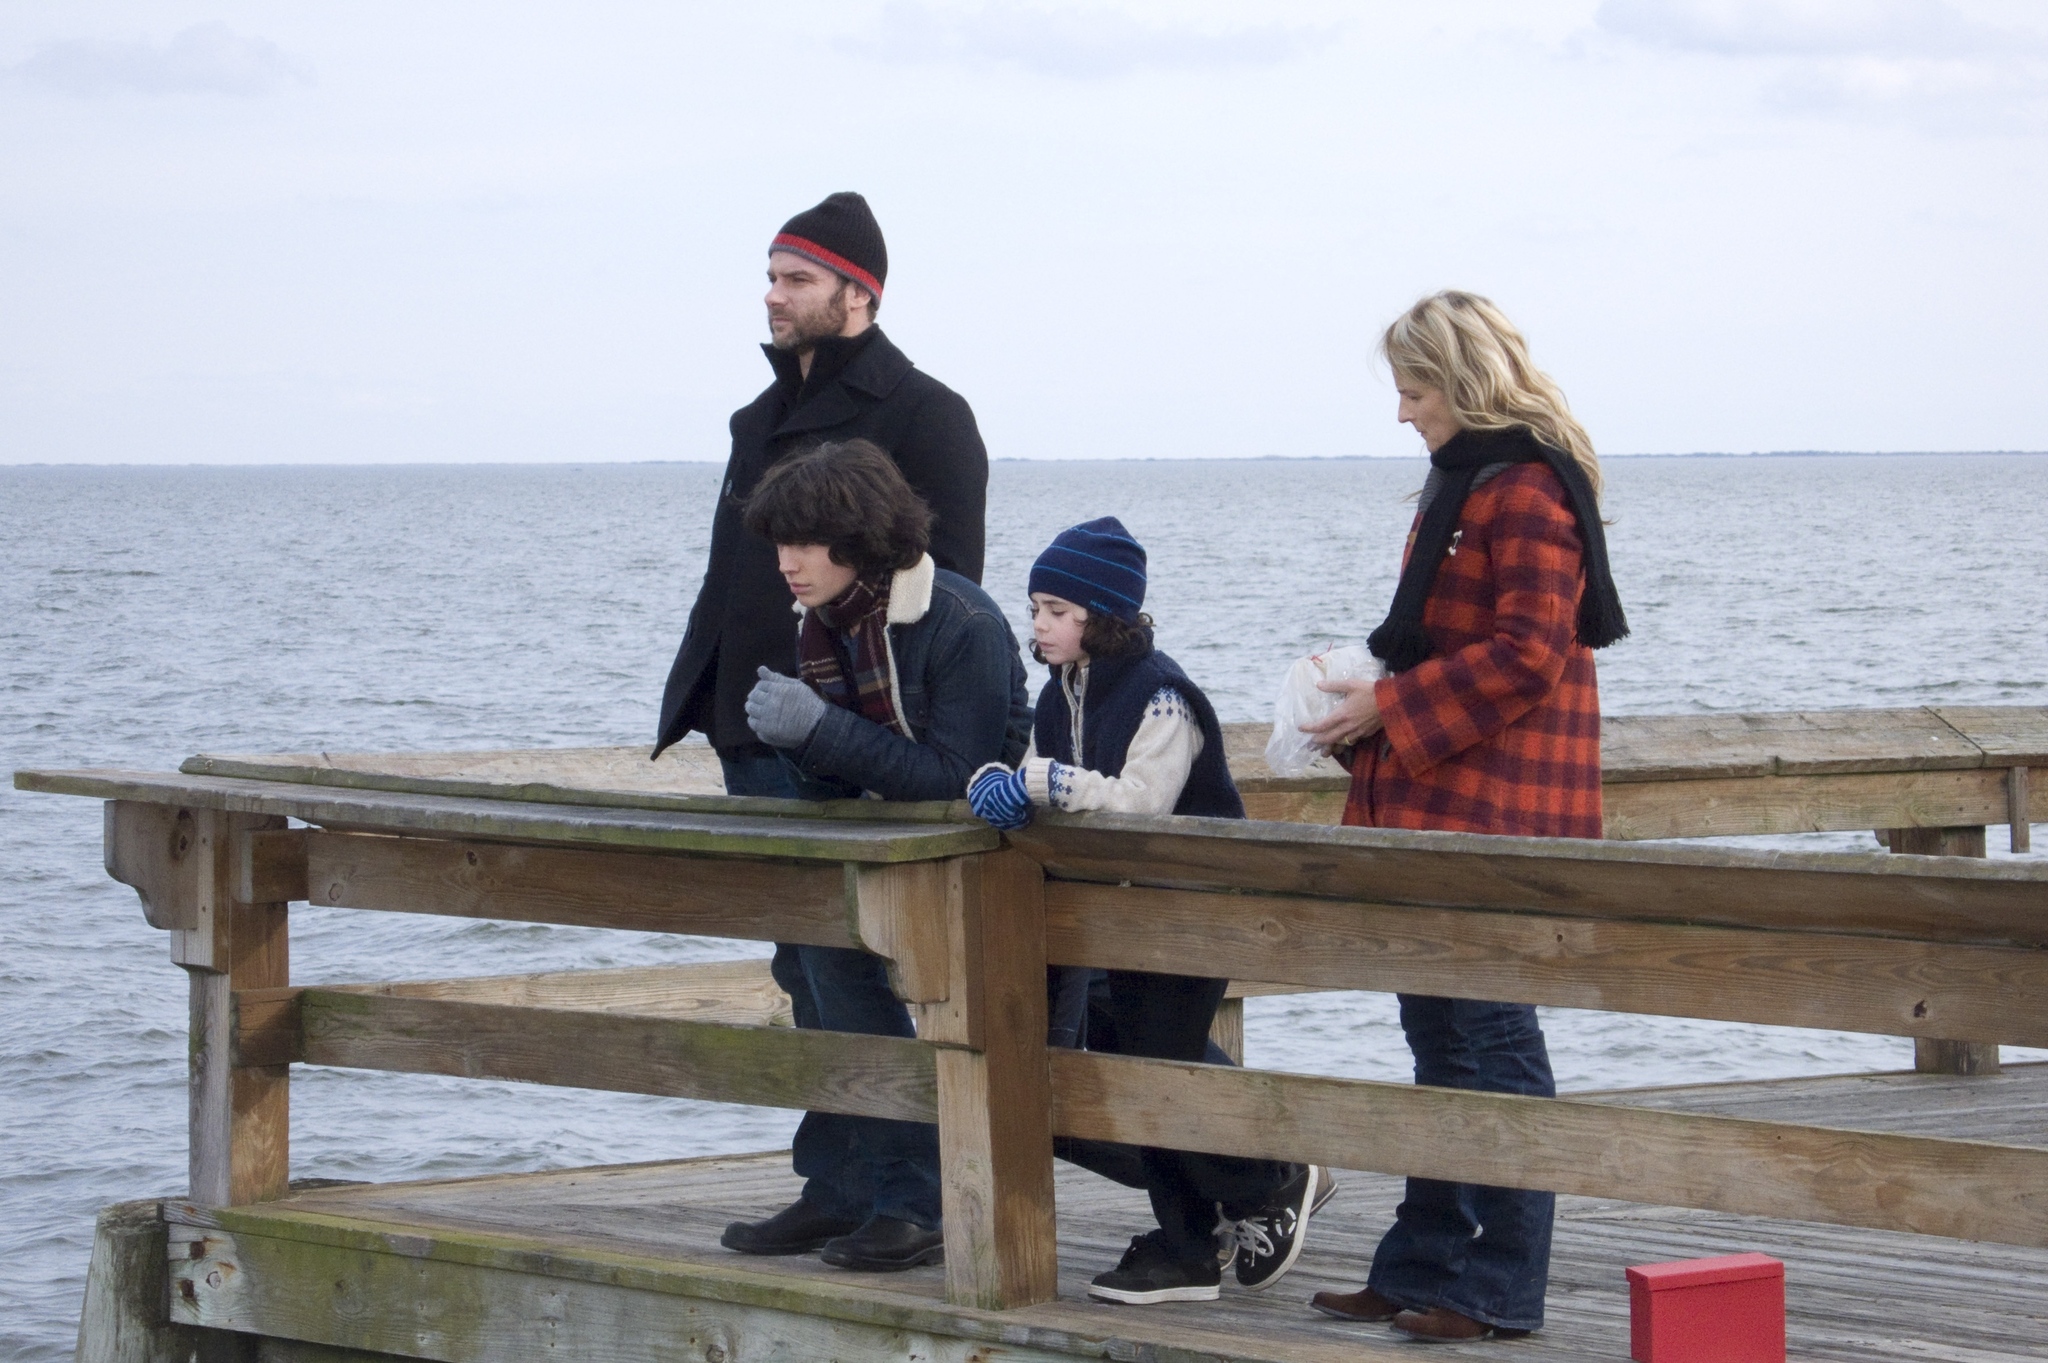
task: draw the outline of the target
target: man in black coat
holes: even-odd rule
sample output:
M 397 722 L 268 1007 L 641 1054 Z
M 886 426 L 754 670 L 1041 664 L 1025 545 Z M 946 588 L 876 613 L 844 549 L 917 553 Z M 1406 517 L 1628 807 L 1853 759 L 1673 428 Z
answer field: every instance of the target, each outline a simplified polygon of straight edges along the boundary
M 862 195 L 841 192 L 791 219 L 770 245 L 767 308 L 772 341 L 764 347 L 775 381 L 731 418 L 732 447 L 714 517 L 707 572 L 665 689 L 654 756 L 693 730 L 705 733 L 721 758 L 729 794 L 790 795 L 778 761 L 747 727 L 743 704 L 761 665 L 795 675 L 795 619 L 773 546 L 746 532 L 739 511 L 765 471 L 792 452 L 827 441 L 868 438 L 886 450 L 935 515 L 929 550 L 938 565 L 978 583 L 982 575 L 987 455 L 967 401 L 913 366 L 874 323 L 888 264 L 881 232 Z
M 820 443 L 865 438 L 882 447 L 934 514 L 927 550 L 939 566 L 978 583 L 983 572 L 986 452 L 967 402 L 919 370 L 874 325 L 888 265 L 882 234 L 862 195 L 837 193 L 788 221 L 770 245 L 766 302 L 771 340 L 764 348 L 775 381 L 731 419 L 732 448 L 716 507 L 707 570 L 664 693 L 654 757 L 692 731 L 705 733 L 718 753 L 729 794 L 796 798 L 789 768 L 748 726 L 744 703 L 761 666 L 795 676 L 797 619 L 774 545 L 744 529 L 741 510 L 766 472 L 789 455 Z M 860 1209 L 874 1201 L 857 1123 L 830 1113 L 810 1113 L 792 1140 L 797 1166 L 807 1179 L 804 1197 L 767 1221 L 729 1226 L 721 1243 L 742 1253 L 805 1254 L 856 1229 Z M 844 981 L 811 978 L 796 947 L 777 943 L 772 969 L 800 1028 L 822 1026 L 817 989 L 844 990 Z M 905 1243 L 860 1244 L 848 1267 L 906 1268 L 929 1258 L 930 1248 L 912 1224 Z

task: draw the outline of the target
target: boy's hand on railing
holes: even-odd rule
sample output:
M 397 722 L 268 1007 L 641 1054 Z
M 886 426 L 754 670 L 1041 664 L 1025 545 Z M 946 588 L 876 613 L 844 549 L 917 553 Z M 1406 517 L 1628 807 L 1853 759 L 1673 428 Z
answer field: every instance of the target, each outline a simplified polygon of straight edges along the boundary
M 996 828 L 1007 830 L 1021 829 L 1030 822 L 1032 811 L 1023 773 L 994 764 L 982 769 L 969 784 L 968 801 L 975 814 Z
M 758 681 L 747 697 L 745 704 L 748 725 L 762 742 L 773 748 L 789 750 L 802 746 L 816 729 L 829 704 L 802 681 L 761 666 L 757 673 Z

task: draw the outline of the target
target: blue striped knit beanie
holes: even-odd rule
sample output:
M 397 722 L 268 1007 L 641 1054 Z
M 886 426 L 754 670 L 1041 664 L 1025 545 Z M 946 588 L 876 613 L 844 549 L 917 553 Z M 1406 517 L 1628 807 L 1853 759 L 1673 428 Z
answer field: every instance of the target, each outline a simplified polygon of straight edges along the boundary
M 1135 623 L 1142 607 L 1147 582 L 1145 552 L 1116 517 L 1104 517 L 1073 526 L 1061 532 L 1033 564 L 1028 583 L 1029 593 L 1043 593 Z

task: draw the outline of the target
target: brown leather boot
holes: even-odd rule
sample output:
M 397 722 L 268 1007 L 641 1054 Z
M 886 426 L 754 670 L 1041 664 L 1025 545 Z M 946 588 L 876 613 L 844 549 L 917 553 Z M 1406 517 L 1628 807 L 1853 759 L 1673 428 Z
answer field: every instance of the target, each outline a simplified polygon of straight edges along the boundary
M 1366 1323 L 1384 1323 L 1392 1320 L 1404 1309 L 1369 1288 L 1364 1288 L 1352 1293 L 1316 1292 L 1309 1303 L 1313 1309 L 1327 1316 L 1348 1321 Z
M 1452 1342 L 1477 1340 L 1486 1338 L 1515 1339 L 1526 1337 L 1532 1331 L 1496 1327 L 1440 1306 L 1422 1310 L 1410 1309 L 1402 1310 L 1392 1319 L 1391 1326 L 1396 1333 L 1421 1342 Z

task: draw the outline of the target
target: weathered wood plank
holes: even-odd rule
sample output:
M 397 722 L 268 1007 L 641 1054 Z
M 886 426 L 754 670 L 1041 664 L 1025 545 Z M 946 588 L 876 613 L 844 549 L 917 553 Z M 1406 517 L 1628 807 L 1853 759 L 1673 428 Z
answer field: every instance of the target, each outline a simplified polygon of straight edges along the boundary
M 765 958 L 725 962 L 359 984 L 328 984 L 319 987 L 350 993 L 667 1017 L 680 1020 L 762 1026 L 793 1026 L 791 1001 L 773 979 Z M 299 1063 L 304 1060 L 298 1001 L 304 987 L 236 992 L 233 998 L 237 1066 Z
M 1245 1022 L 1244 1002 L 1242 997 L 1226 997 L 1219 1005 L 1210 1027 L 1209 1037 L 1233 1063 L 1242 1065 L 1244 1060 Z
M 2035 1246 L 2048 1246 L 2048 1150 L 1810 1127 L 1580 1102 L 1296 1075 L 1069 1051 L 1053 1051 L 1054 1131 L 1060 1135 L 1268 1158 L 1295 1159 L 1380 1172 Z
M 322 1247 L 257 1235 L 202 1232 L 180 1246 L 186 1256 L 173 1265 L 171 1318 L 182 1323 L 300 1338 L 339 1347 L 461 1363 L 554 1363 L 565 1358 L 613 1363 L 670 1363 L 683 1358 L 719 1363 L 757 1358 L 842 1360 L 846 1363 L 890 1363 L 910 1357 L 935 1363 L 976 1363 L 989 1357 L 985 1331 L 979 1339 L 808 1312 L 809 1300 L 785 1290 L 689 1295 L 664 1288 L 656 1268 L 601 1255 L 614 1274 L 580 1279 L 369 1249 Z M 1019 1343 L 1002 1347 L 1005 1363 L 1063 1363 L 1068 1356 Z M 306 1291 L 311 1266 L 316 1266 L 320 1292 Z
M 1298 823 L 1331 826 L 1341 824 L 1346 798 L 1345 789 L 1319 791 L 1286 791 L 1242 792 L 1247 819 L 1262 821 Z
M 335 788 L 302 783 L 116 770 L 16 771 L 17 789 L 287 816 L 313 824 L 441 836 L 836 862 L 896 862 L 969 854 L 999 846 L 997 832 L 977 820 L 954 823 L 892 821 L 869 812 L 829 817 L 788 817 L 572 803 L 556 803 Z
M 1046 1031 L 1043 876 L 1036 864 L 1014 851 L 986 855 L 964 870 L 958 912 L 969 997 L 979 1002 L 984 1050 L 943 1049 L 937 1055 L 947 1296 L 952 1303 L 1000 1310 L 1055 1298 L 1058 1278 Z
M 1915 1068 L 1921 1072 L 1978 1075 L 1998 1073 L 2000 1062 L 1998 1042 L 2004 1036 L 2001 1032 L 1959 1028 L 1949 1031 L 1915 1037 Z M 1887 844 L 1893 853 L 1948 857 L 1983 857 L 1987 854 L 1986 829 L 1980 825 L 1968 827 L 1899 827 L 1891 830 Z M 1978 1040 L 1953 1040 L 1958 1035 L 1986 1038 Z
M 2007 766 L 2018 764 L 2048 767 L 2048 706 L 2008 706 L 1982 707 L 1932 706 L 1932 713 L 1956 730 L 1984 754 L 1988 765 Z
M 235 839 L 235 901 L 246 903 L 282 903 L 308 901 L 307 830 L 280 828 L 247 832 Z
M 1958 943 L 2048 945 L 2047 867 L 2033 862 L 1871 857 L 1839 853 L 1801 853 L 1356 828 L 1322 828 L 1187 818 L 1044 813 L 1009 839 L 1059 879 L 1190 888 L 1218 888 L 1374 902 L 1723 926 L 1889 935 Z
M 1984 769 L 1612 782 L 1603 787 L 1604 837 L 1614 841 L 1859 830 L 1865 828 L 2005 822 L 2007 815 L 2004 772 Z M 1334 826 L 1341 822 L 1346 790 L 1341 787 L 1328 790 L 1276 790 L 1244 793 L 1248 818 Z
M 1602 772 L 1607 781 L 1698 779 L 1711 776 L 1778 775 L 1969 768 L 1983 765 L 1983 754 L 1975 744 L 1928 709 L 1914 708 L 1602 717 Z
M 1047 954 L 1054 964 L 1265 979 L 1324 988 L 1401 992 L 1909 1036 L 1975 1035 L 2025 1045 L 2048 1045 L 2048 950 L 1942 945 L 1866 936 L 1756 931 L 1509 913 L 1488 913 L 1289 897 L 1054 882 L 1046 887 Z
M 1604 836 L 1610 840 L 1770 834 L 1996 822 L 2004 817 L 2002 773 L 1986 769 L 1772 776 L 1651 782 L 1621 782 L 1603 785 Z
M 236 863 L 231 853 L 236 840 L 282 823 L 279 817 L 194 810 L 192 858 L 200 860 L 208 879 L 198 899 L 202 907 L 199 925 L 176 934 L 189 975 L 189 1194 L 197 1200 L 226 1204 L 263 1201 L 284 1195 L 289 1179 L 289 1070 L 283 1065 L 237 1066 L 234 991 L 282 988 L 290 980 L 287 906 L 233 902 Z
M 485 842 L 305 831 L 309 902 L 339 907 L 681 933 L 836 946 L 858 946 L 849 921 L 845 875 L 840 865 L 664 855 L 647 852 L 511 845 Z
M 2007 770 L 2007 819 L 2010 833 L 2009 850 L 2017 855 L 2031 850 L 2030 802 L 2029 798 L 2030 772 L 2027 766 L 2014 766 Z
M 333 986 L 354 992 L 403 997 L 450 999 L 509 1005 L 575 1009 L 669 1017 L 681 1020 L 793 1026 L 790 999 L 772 979 L 767 958 L 728 961 Z
M 192 811 L 174 806 L 110 800 L 103 805 L 103 861 L 109 877 L 136 890 L 148 925 L 163 930 L 184 930 L 198 926 L 203 883 L 210 889 L 211 875 L 201 875 L 203 858 L 193 854 L 198 838 Z
M 189 1363 L 199 1342 L 193 1329 L 168 1322 L 164 1287 L 168 1277 L 166 1228 L 157 1202 L 117 1203 L 98 1214 L 85 1288 L 75 1356 L 79 1363 Z
M 951 961 L 948 938 L 949 887 L 959 884 L 958 868 L 945 860 L 882 866 L 846 865 L 843 882 L 847 916 L 854 944 L 887 959 L 890 984 L 899 998 L 909 1003 L 932 1003 L 946 999 Z M 798 940 L 787 937 L 769 937 L 779 941 Z
M 731 814 L 957 823 L 972 819 L 964 802 L 798 801 L 726 796 L 719 759 L 707 748 L 678 744 L 651 762 L 644 747 L 345 754 L 195 755 L 179 766 L 188 775 L 235 777 L 352 789 L 564 804 Z
M 846 1033 L 682 1021 L 632 1015 L 384 996 L 311 988 L 299 997 L 304 1060 L 311 1064 L 516 1081 L 918 1121 L 935 1120 L 936 1097 L 932 1047 L 922 1041 Z

